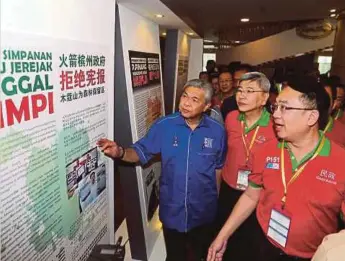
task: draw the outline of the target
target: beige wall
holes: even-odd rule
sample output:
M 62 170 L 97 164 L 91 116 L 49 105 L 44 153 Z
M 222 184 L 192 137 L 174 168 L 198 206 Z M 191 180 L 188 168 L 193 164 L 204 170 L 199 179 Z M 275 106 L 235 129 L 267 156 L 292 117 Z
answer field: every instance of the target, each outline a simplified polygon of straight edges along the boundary
M 331 73 L 337 75 L 341 77 L 343 83 L 345 83 L 345 18 L 342 18 L 344 19 L 338 21 L 337 27 L 337 31 L 334 44 L 334 49 L 333 56 Z
M 333 45 L 335 32 L 325 38 L 317 40 L 311 40 L 302 38 L 296 35 L 295 29 L 292 29 L 260 40 L 222 51 L 218 51 L 216 58 L 218 64 L 227 64 L 233 61 L 242 61 L 240 62 L 256 65 L 274 60 L 312 51 L 327 47 Z
M 202 69 L 203 63 L 203 39 L 192 39 L 191 41 L 190 54 L 189 62 L 188 75 L 188 79 L 195 79 L 199 77 L 199 73 L 204 69 Z

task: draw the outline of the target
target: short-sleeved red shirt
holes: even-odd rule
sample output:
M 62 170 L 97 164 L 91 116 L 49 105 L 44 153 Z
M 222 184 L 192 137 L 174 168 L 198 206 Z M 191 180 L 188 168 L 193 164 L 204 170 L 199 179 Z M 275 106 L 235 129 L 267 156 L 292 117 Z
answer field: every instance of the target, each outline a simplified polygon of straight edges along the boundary
M 291 223 L 286 246 L 284 248 L 269 238 L 270 242 L 283 250 L 286 254 L 303 258 L 311 258 L 326 235 L 337 232 L 337 222 L 340 212 L 345 213 L 345 171 L 343 163 L 345 158 L 345 150 L 335 143 L 326 139 L 325 144 L 317 157 L 309 162 L 302 173 L 296 181 L 290 185 L 288 190 L 285 208 L 291 215 Z M 269 141 L 253 154 L 253 171 L 249 178 L 249 184 L 254 187 L 261 186 L 262 188 L 259 202 L 257 208 L 257 218 L 265 234 L 267 234 L 272 208 L 280 206 L 284 191 L 284 187 L 282 183 L 280 155 L 281 151 L 279 143 L 275 141 Z M 286 181 L 288 182 L 292 176 L 292 171 L 312 157 L 313 152 L 298 164 L 290 151 L 286 147 L 284 150 Z
M 228 147 L 226 159 L 222 172 L 222 176 L 224 181 L 230 186 L 236 190 L 238 172 L 240 168 L 247 167 L 245 168 L 251 169 L 251 155 L 246 165 L 246 151 L 244 143 L 242 138 L 243 128 L 241 122 L 243 122 L 243 126 L 245 126 L 245 119 L 244 114 L 238 111 L 234 111 L 228 114 L 226 119 L 225 126 L 227 133 L 227 139 Z M 251 154 L 254 151 L 264 143 L 276 138 L 273 128 L 270 114 L 264 109 L 260 118 L 253 126 L 249 128 L 245 128 L 245 137 L 248 148 L 255 132 L 257 125 L 259 127 L 253 146 L 251 150 Z
M 326 132 L 327 133 L 325 133 L 328 138 L 336 143 L 341 146 L 345 148 L 345 126 L 342 122 L 338 120 L 333 120 L 331 117 L 330 119 L 330 126 Z
M 336 121 L 340 121 L 341 123 L 345 124 L 345 118 L 344 111 L 342 109 L 338 109 L 335 114 L 334 117 L 334 118 Z

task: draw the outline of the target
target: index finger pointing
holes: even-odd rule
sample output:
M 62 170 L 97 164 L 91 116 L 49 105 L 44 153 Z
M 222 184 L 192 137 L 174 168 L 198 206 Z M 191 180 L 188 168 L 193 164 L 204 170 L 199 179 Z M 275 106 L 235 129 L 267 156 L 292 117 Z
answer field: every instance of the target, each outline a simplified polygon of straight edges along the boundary
M 96 143 L 98 147 L 99 145 L 99 147 L 104 145 L 107 141 L 107 139 L 103 138 L 99 139 Z

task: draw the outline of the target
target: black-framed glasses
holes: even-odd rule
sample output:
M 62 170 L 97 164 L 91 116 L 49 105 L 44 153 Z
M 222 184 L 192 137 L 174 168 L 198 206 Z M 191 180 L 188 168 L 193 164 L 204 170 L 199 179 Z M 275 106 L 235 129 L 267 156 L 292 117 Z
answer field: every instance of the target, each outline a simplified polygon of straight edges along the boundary
M 283 104 L 274 104 L 270 105 L 270 106 L 272 113 L 276 112 L 278 109 L 279 108 L 282 114 L 283 112 L 284 114 L 284 112 L 289 110 L 293 110 L 308 111 L 315 110 L 315 108 L 306 108 L 290 107 Z
M 261 92 L 266 92 L 262 90 L 250 90 L 252 89 L 246 90 L 238 88 L 237 90 L 236 88 L 236 94 L 239 95 L 243 95 L 241 94 L 246 95 Z

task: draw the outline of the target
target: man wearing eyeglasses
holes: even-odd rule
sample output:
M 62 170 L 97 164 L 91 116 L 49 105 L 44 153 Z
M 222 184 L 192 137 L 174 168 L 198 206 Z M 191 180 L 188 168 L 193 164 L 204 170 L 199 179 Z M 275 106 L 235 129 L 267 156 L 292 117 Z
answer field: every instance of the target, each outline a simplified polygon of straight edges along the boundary
M 221 101 L 223 101 L 227 98 L 232 96 L 234 94 L 233 87 L 233 80 L 232 75 L 230 72 L 224 71 L 219 74 L 219 87 L 221 94 Z
M 212 238 L 213 223 L 216 215 L 221 170 L 224 162 L 226 147 L 226 139 L 224 127 L 220 124 L 204 114 L 211 105 L 213 90 L 211 84 L 198 79 L 188 81 L 185 85 L 179 102 L 179 112 L 163 117 L 155 122 L 145 136 L 130 147 L 125 149 L 115 142 L 105 139 L 98 140 L 98 145 L 104 154 L 114 159 L 120 159 L 125 162 L 140 163 L 145 166 L 155 155 L 160 155 L 162 162 L 162 174 L 160 180 L 160 200 L 159 215 L 162 223 L 167 255 L 166 261 L 188 261 L 188 251 L 190 247 L 196 260 L 201 260 L 206 257 L 208 247 Z
M 340 212 L 345 213 L 345 172 L 342 163 L 345 157 L 345 150 L 335 143 L 326 138 L 320 130 L 323 129 L 328 120 L 327 93 L 314 79 L 307 76 L 293 76 L 288 81 L 288 86 L 277 96 L 277 102 L 272 107 L 275 130 L 281 141 L 273 140 L 263 145 L 258 151 L 254 152 L 252 173 L 249 178 L 249 186 L 240 198 L 226 223 L 209 249 L 208 261 L 221 260 L 226 248 L 227 240 L 256 208 L 256 213 L 262 232 L 257 240 L 260 244 L 260 248 L 254 261 L 269 261 L 310 260 L 325 236 L 338 231 L 338 216 Z
M 232 86 L 231 91 L 232 89 L 232 94 L 235 94 L 236 90 L 238 87 L 240 79 L 245 73 L 252 72 L 253 70 L 251 66 L 247 64 L 242 64 L 238 66 L 237 66 L 232 75 L 232 80 L 231 82 Z M 237 110 L 238 108 L 235 95 L 230 95 L 232 96 L 225 97 L 222 104 L 221 109 L 222 114 L 224 121 L 225 121 L 228 114 L 233 111 Z
M 335 101 L 334 103 L 333 96 L 334 98 L 336 92 L 336 88 L 329 79 L 323 79 L 322 81 L 321 79 L 321 84 L 325 89 L 329 97 L 328 101 L 329 107 L 329 118 L 327 124 L 324 129 L 323 132 L 329 139 L 335 142 L 341 146 L 345 148 L 345 126 L 341 121 L 335 120 L 333 118 L 331 114 L 332 114 L 332 109 L 334 106 Z
M 252 169 L 251 154 L 263 144 L 275 138 L 271 117 L 265 106 L 269 96 L 270 82 L 264 74 L 257 72 L 243 74 L 239 80 L 236 92 L 236 99 L 239 109 L 228 114 L 225 125 L 227 131 L 228 143 L 228 149 L 225 164 L 222 173 L 222 180 L 219 199 L 218 210 L 218 224 L 220 229 L 228 218 L 236 203 L 248 185 L 248 176 Z M 253 237 L 248 237 L 248 235 L 258 233 L 259 229 L 254 212 L 242 225 L 240 229 L 232 236 L 228 243 L 228 249 L 224 256 L 224 260 L 254 260 L 256 255 L 255 251 L 245 251 L 249 248 L 254 249 L 257 245 Z

